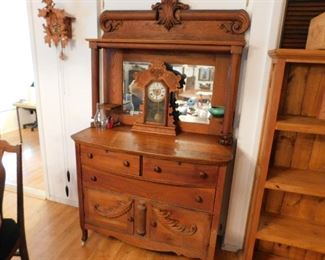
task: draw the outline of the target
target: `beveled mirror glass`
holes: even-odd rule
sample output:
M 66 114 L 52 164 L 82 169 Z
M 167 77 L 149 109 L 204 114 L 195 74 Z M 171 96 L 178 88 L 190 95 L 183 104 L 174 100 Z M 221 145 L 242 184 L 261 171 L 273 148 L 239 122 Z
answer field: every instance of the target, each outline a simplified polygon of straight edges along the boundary
M 214 66 L 179 64 L 171 64 L 173 70 L 177 71 L 181 74 L 186 76 L 184 87 L 180 90 L 177 98 L 178 110 L 180 113 L 180 121 L 194 123 L 208 124 L 210 115 L 209 110 L 211 106 L 211 101 L 213 90 L 215 70 Z M 140 113 L 140 105 L 143 103 L 144 93 L 137 88 L 134 83 L 134 77 L 136 72 L 143 71 L 149 67 L 150 63 L 146 62 L 123 61 L 123 114 L 136 115 Z

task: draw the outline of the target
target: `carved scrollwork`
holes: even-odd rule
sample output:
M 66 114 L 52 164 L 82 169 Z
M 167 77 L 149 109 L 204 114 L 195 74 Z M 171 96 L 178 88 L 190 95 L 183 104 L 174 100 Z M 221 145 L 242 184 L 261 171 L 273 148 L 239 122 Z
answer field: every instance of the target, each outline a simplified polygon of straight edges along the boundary
M 110 32 L 114 32 L 112 31 L 118 30 L 119 26 L 121 26 L 123 22 L 119 20 L 114 20 L 108 19 L 110 18 L 106 15 L 106 11 L 105 13 L 104 11 L 100 17 L 100 26 L 103 31 L 107 33 Z
M 181 224 L 180 221 L 175 219 L 171 218 L 171 213 L 170 211 L 153 207 L 153 211 L 155 214 L 158 220 L 164 227 L 173 232 L 183 235 L 189 236 L 194 235 L 197 231 L 197 226 L 194 224 L 190 225 L 189 227 L 184 224 Z
M 161 0 L 161 3 L 157 3 L 153 5 L 152 6 L 152 10 L 156 11 L 156 17 L 157 23 L 162 25 L 168 30 L 169 30 L 173 27 L 178 24 L 181 24 L 179 13 L 180 10 L 187 10 L 189 9 L 189 5 L 177 2 L 179 1 L 177 0 Z
M 220 24 L 219 28 L 227 33 L 240 34 L 245 32 L 248 28 L 250 24 L 249 17 L 246 12 L 247 11 L 241 10 L 235 15 L 236 16 L 231 17 L 231 22 L 227 22 L 223 23 Z
M 109 218 L 116 218 L 126 214 L 132 208 L 133 200 L 129 200 L 131 201 L 118 201 L 118 205 L 110 208 L 104 208 L 97 204 L 94 205 L 95 212 L 104 217 Z

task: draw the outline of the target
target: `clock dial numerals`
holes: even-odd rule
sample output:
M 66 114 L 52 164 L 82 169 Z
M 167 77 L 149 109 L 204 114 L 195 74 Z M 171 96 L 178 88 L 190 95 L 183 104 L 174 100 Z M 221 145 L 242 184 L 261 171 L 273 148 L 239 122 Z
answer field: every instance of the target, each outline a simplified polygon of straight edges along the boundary
M 166 93 L 166 89 L 162 83 L 158 82 L 153 82 L 148 88 L 148 98 L 153 102 L 160 102 L 165 99 Z

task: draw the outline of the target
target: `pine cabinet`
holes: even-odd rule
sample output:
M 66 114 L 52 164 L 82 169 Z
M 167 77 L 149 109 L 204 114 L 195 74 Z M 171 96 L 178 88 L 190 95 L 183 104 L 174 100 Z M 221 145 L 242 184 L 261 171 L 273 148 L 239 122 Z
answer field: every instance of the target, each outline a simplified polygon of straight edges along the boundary
M 246 259 L 256 258 L 267 259 L 273 256 L 291 259 L 323 259 L 325 255 L 325 195 L 324 191 L 325 183 L 325 87 L 325 51 L 279 49 L 270 52 L 273 64 L 263 131 L 256 173 L 256 181 L 251 205 L 250 220 L 246 245 Z

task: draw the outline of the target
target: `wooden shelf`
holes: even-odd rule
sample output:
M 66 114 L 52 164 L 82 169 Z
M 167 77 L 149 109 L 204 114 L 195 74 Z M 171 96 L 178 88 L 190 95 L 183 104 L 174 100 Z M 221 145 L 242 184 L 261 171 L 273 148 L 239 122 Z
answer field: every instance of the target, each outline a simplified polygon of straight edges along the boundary
M 259 229 L 256 236 L 257 239 L 284 244 L 286 245 L 300 248 L 315 251 L 321 253 L 325 253 L 325 228 L 318 225 L 315 225 L 300 221 L 291 218 L 280 216 L 266 215 L 262 215 L 261 218 Z
M 279 168 L 271 168 L 269 172 L 270 177 L 266 182 L 265 187 L 269 189 L 278 190 L 289 192 L 305 194 L 306 195 L 324 197 L 325 199 L 325 172 L 319 172 L 308 170 L 289 169 Z
M 254 253 L 254 258 L 252 259 L 257 260 L 288 260 L 288 258 L 276 256 L 271 254 L 269 254 L 262 252 L 261 252 L 258 251 Z
M 319 134 L 325 135 L 325 120 L 307 117 L 293 116 L 281 116 L 276 123 L 276 128 L 277 130 L 288 131 L 298 132 L 302 133 Z

